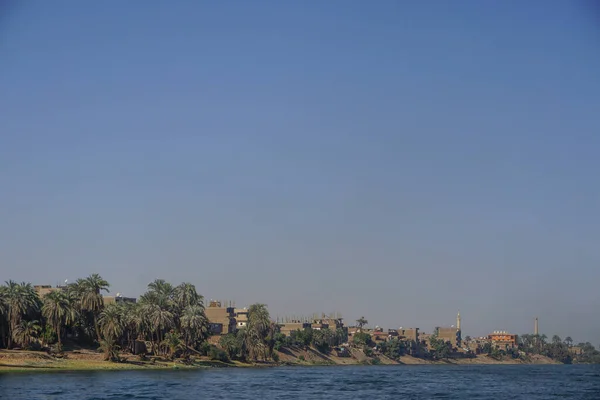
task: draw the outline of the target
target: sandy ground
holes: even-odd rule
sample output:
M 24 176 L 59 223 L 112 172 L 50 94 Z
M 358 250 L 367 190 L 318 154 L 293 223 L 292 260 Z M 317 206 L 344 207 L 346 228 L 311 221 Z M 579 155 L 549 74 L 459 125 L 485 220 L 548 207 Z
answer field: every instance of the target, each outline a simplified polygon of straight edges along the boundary
M 56 358 L 43 352 L 15 350 L 0 350 L 0 371 L 64 370 L 131 369 L 161 369 L 168 368 L 185 369 L 202 367 L 253 366 L 253 364 L 235 362 L 230 364 L 211 361 L 204 357 L 200 357 L 194 365 L 185 365 L 178 361 L 140 361 L 137 357 L 124 354 L 120 355 L 125 361 L 121 363 L 115 363 L 104 361 L 101 353 L 89 350 L 77 350 L 65 352 L 63 358 Z M 353 349 L 351 357 L 338 357 L 332 354 L 322 354 L 314 349 L 290 348 L 278 352 L 280 363 L 284 365 L 354 365 L 373 364 L 373 358 L 366 356 L 361 350 Z M 425 360 L 405 355 L 398 360 L 394 360 L 379 355 L 377 363 L 385 365 L 406 364 L 406 365 L 435 364 L 479 365 L 492 364 L 560 364 L 555 361 L 543 356 L 531 356 L 529 361 L 511 359 L 497 360 L 485 355 L 480 355 L 475 358 L 469 359 L 458 359 L 443 361 L 437 361 Z M 273 362 L 258 365 L 274 366 Z
M 193 365 L 186 365 L 179 361 L 158 360 L 154 362 L 150 361 L 140 361 L 137 357 L 125 354 L 121 354 L 122 362 L 117 363 L 104 361 L 102 354 L 91 350 L 84 350 L 68 351 L 64 352 L 64 356 L 60 358 L 53 357 L 44 352 L 40 352 L 17 350 L 0 350 L 0 372 L 12 371 L 57 370 L 108 370 L 131 369 L 186 369 L 206 367 L 214 367 L 237 366 L 237 363 L 227 364 L 216 361 L 211 361 L 205 358 L 199 360 Z

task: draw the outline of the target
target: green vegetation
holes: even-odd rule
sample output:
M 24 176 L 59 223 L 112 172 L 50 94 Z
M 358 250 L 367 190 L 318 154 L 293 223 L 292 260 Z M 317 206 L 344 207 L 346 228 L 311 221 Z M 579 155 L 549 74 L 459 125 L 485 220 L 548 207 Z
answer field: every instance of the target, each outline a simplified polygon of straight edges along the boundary
M 403 356 L 410 354 L 414 345 L 413 342 L 400 340 L 397 338 L 392 338 L 387 341 L 378 344 L 377 349 L 380 353 L 391 359 L 396 360 Z
M 438 338 L 435 334 L 430 339 L 431 349 L 432 347 L 431 356 L 435 359 L 447 359 L 451 355 L 452 349 L 451 343 Z
M 248 327 L 234 335 L 228 335 L 222 338 L 221 349 L 208 345 L 209 323 L 205 313 L 204 299 L 192 284 L 185 283 L 175 286 L 159 278 L 148 285 L 148 290 L 140 298 L 138 303 L 117 302 L 105 305 L 102 293 L 107 291 L 110 286 L 100 275 L 95 274 L 51 292 L 40 299 L 31 284 L 11 281 L 0 287 L 0 347 L 9 349 L 20 348 L 32 349 L 49 348 L 55 353 L 61 353 L 65 338 L 69 338 L 70 343 L 83 347 L 96 348 L 103 352 L 106 360 L 120 361 L 119 352 L 123 350 L 140 355 L 141 360 L 147 352 L 173 360 L 178 357 L 189 359 L 192 354 L 204 354 L 215 360 L 227 362 L 231 359 L 255 361 L 272 359 L 277 327 L 271 320 L 265 304 L 255 304 L 250 307 L 248 315 Z
M 307 349 L 312 346 L 322 353 L 327 354 L 335 347 L 347 342 L 347 334 L 345 330 L 340 328 L 335 330 L 332 330 L 328 328 L 318 330 L 309 328 L 291 332 L 289 337 L 279 333 L 274 336 L 275 341 L 274 345 L 274 349 L 278 350 L 285 347 L 297 347 Z
M 368 323 L 368 321 L 363 317 L 365 316 L 361 316 L 360 318 L 356 320 L 357 327 L 358 327 L 361 332 L 363 328 L 363 327 L 367 325 Z
M 558 335 L 554 335 L 549 342 L 547 335 L 536 335 L 524 334 L 519 337 L 519 349 L 527 354 L 534 354 L 546 356 L 563 363 L 600 363 L 600 352 L 590 343 L 583 343 L 573 346 L 573 341 L 571 337 L 566 337 L 563 342 Z
M 70 345 L 102 351 L 106 360 L 119 362 L 123 352 L 139 355 L 139 363 L 171 362 L 179 358 L 178 363 L 194 364 L 196 355 L 206 356 L 214 361 L 203 361 L 217 364 L 241 362 L 279 361 L 278 351 L 287 348 L 315 349 L 326 355 L 349 340 L 345 329 L 306 329 L 294 331 L 287 337 L 279 332 L 279 326 L 272 322 L 266 304 L 252 304 L 248 310 L 248 322 L 246 328 L 221 337 L 217 347 L 208 343 L 210 328 L 205 312 L 204 299 L 192 284 L 185 283 L 175 286 L 159 278 L 148 285 L 148 289 L 139 299 L 138 303 L 121 302 L 104 304 L 103 292 L 107 292 L 110 285 L 97 273 L 61 288 L 52 291 L 40 299 L 31 284 L 9 281 L 0 287 L 0 348 L 35 350 L 45 349 L 56 356 L 62 352 L 65 341 Z M 544 335 L 521 335 L 518 349 L 502 348 L 486 343 L 481 350 L 490 356 L 500 360 L 506 357 L 520 358 L 526 361 L 534 355 L 546 356 L 563 363 L 600 363 L 600 352 L 589 343 L 574 345 L 571 336 L 563 340 L 555 335 L 550 340 Z M 375 343 L 370 335 L 362 329 L 369 322 L 363 316 L 357 320 L 358 329 L 349 345 L 362 349 L 365 355 L 376 359 L 383 356 L 396 360 L 405 355 L 441 360 L 455 356 L 451 345 L 435 336 L 431 337 L 429 350 L 417 343 L 393 338 Z M 154 356 L 149 362 L 146 353 Z M 302 362 L 305 356 L 298 356 Z

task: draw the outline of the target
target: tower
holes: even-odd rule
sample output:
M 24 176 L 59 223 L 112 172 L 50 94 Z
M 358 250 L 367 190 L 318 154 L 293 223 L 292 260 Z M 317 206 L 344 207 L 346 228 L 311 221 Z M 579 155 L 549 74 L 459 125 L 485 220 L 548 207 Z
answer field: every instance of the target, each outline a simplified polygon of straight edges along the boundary
M 539 334 L 538 317 L 535 317 L 534 326 L 534 335 L 539 335 Z
M 461 330 L 461 319 L 460 312 L 458 312 L 457 317 L 457 318 L 456 324 L 457 330 Z

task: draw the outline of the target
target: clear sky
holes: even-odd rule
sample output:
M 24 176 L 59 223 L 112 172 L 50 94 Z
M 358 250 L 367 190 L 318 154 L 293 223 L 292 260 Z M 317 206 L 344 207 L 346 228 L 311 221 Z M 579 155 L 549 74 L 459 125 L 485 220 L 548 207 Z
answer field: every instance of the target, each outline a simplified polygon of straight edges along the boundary
M 207 298 L 230 299 L 240 306 L 256 302 L 268 303 L 272 316 L 338 311 L 351 321 L 364 314 L 371 324 L 390 328 L 417 326 L 429 332 L 433 326 L 453 324 L 459 309 L 463 318 L 463 335 L 480 335 L 501 329 L 520 334 L 532 332 L 534 316 L 539 316 L 541 333 L 600 343 L 600 20 L 588 3 L 576 1 L 156 1 L 35 1 L 2 3 L 0 22 L 0 279 L 54 284 L 98 272 L 112 284 L 111 291 L 136 296 L 157 276 L 176 283 L 190 280 Z

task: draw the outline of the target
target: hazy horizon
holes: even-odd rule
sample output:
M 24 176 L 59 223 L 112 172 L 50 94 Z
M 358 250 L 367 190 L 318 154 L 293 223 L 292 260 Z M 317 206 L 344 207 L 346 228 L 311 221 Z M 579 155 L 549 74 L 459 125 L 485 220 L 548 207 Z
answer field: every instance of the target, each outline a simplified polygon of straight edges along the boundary
M 460 310 L 464 335 L 479 336 L 498 330 L 530 334 L 537 315 L 542 333 L 600 344 L 600 267 L 600 186 L 598 182 L 600 138 L 600 20 L 586 1 L 477 2 L 318 1 L 292 2 L 257 1 L 93 2 L 35 1 L 0 4 L 0 279 L 53 285 L 97 272 L 111 283 L 111 292 L 138 297 L 152 279 L 194 283 L 206 299 L 234 300 L 238 306 L 266 302 L 273 317 L 338 311 L 351 323 L 360 316 L 383 328 L 451 326 Z

